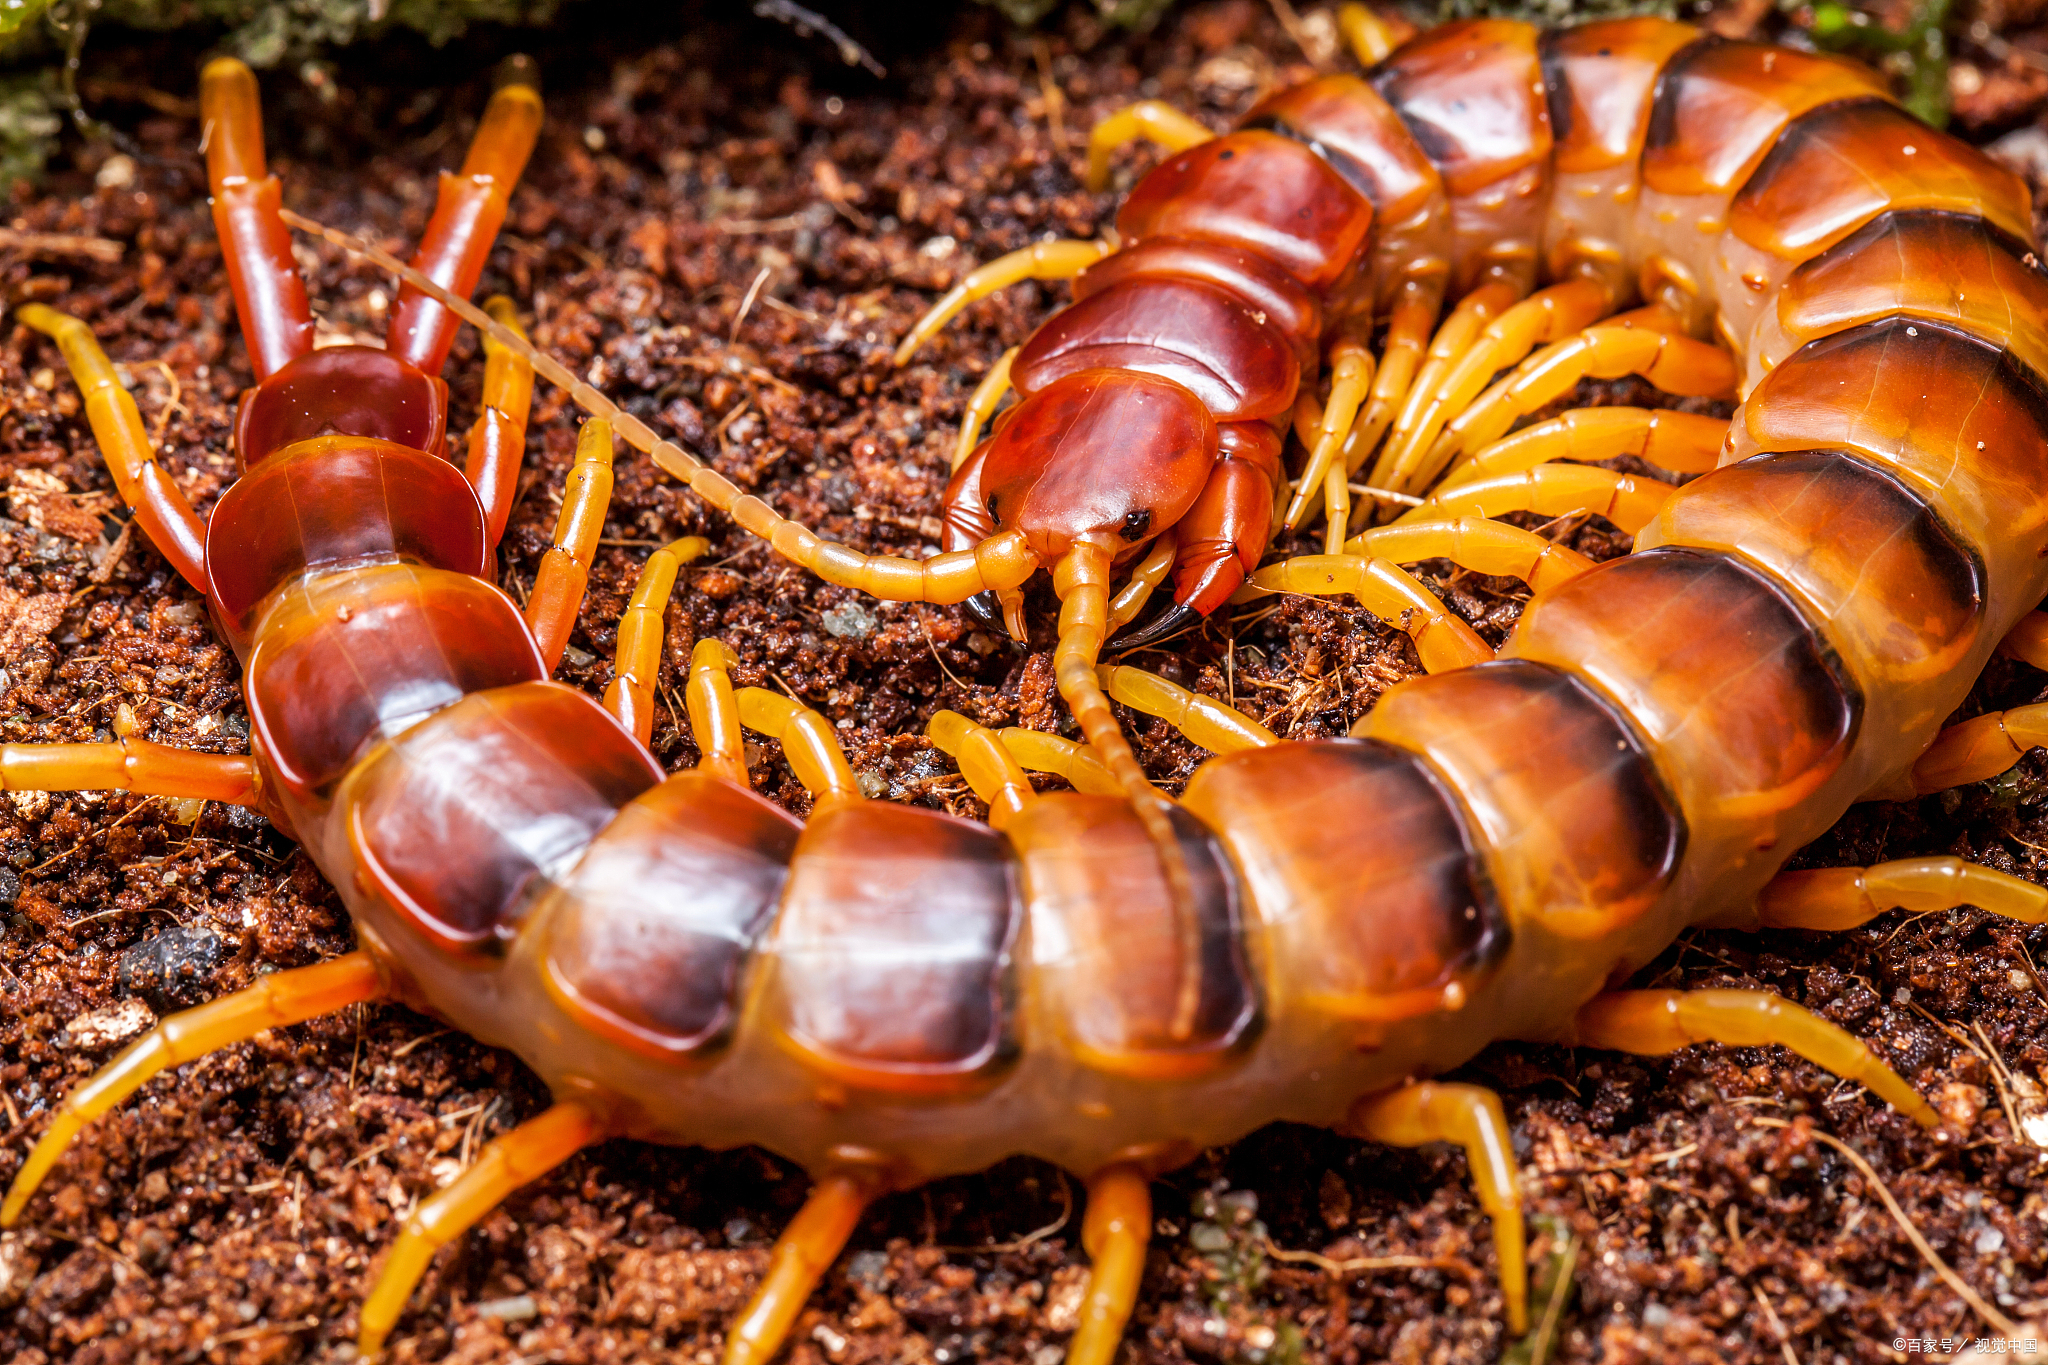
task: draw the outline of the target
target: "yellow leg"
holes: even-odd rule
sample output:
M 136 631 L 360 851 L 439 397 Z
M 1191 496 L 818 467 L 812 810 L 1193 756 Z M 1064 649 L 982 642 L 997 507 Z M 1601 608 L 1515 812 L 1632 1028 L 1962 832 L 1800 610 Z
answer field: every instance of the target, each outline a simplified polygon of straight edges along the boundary
M 1436 471 L 1447 467 L 1460 452 L 1479 449 L 1501 438 L 1518 419 L 1567 394 L 1582 378 L 1612 379 L 1635 373 L 1668 394 L 1716 398 L 1733 396 L 1737 374 L 1734 358 L 1721 348 L 1686 337 L 1640 327 L 1603 325 L 1590 328 L 1544 349 L 1490 388 L 1446 426 L 1418 469 Z
M 1498 1097 L 1481 1087 L 1450 1083 L 1420 1083 L 1358 1101 L 1341 1126 L 1343 1131 L 1389 1145 L 1411 1147 L 1442 1140 L 1463 1146 L 1479 1203 L 1490 1216 L 1509 1328 L 1517 1336 L 1527 1330 L 1525 1236 L 1510 1133 Z
M 1080 1323 L 1068 1346 L 1067 1365 L 1110 1365 L 1120 1344 L 1141 1285 L 1152 1220 L 1148 1178 L 1142 1170 L 1125 1164 L 1102 1169 L 1088 1183 L 1088 1204 L 1082 1228 L 1082 1244 L 1093 1262 L 1080 1313 Z
M 295 229 L 315 234 L 397 276 L 491 338 L 527 359 L 537 374 L 558 388 L 582 411 L 611 423 L 617 434 L 710 505 L 771 546 L 777 554 L 837 586 L 848 587 L 883 600 L 954 604 L 988 590 L 1003 591 L 1022 585 L 1039 566 L 1020 532 L 1001 533 L 973 547 L 921 561 L 865 554 L 822 539 L 806 527 L 782 517 L 758 497 L 746 493 L 681 447 L 658 436 L 644 421 L 622 409 L 558 361 L 534 348 L 526 338 L 383 249 L 285 209 L 278 216 Z
M 188 583 L 205 595 L 210 589 L 205 567 L 205 528 L 183 493 L 155 461 L 140 412 L 93 333 L 85 322 L 40 304 L 25 304 L 15 310 L 16 321 L 54 339 L 82 396 L 88 422 L 119 495 L 149 539 Z
M 1062 239 L 1021 248 L 973 270 L 928 310 L 894 352 L 893 363 L 901 368 L 925 342 L 938 334 L 950 320 L 972 303 L 1025 280 L 1055 281 L 1072 279 L 1110 254 L 1113 249 L 1107 241 Z
M 1999 645 L 1998 652 L 2022 661 L 2048 672 L 2048 611 L 2035 611 L 2030 613 L 2010 630 Z
M 864 799 L 830 721 L 813 709 L 804 706 L 779 693 L 752 687 L 739 689 L 736 695 L 740 725 L 777 739 L 797 778 L 814 799 L 814 808 L 822 810 L 830 805 Z
M 1011 347 L 1000 356 L 971 396 L 964 415 L 950 468 L 956 472 L 973 451 L 982 428 L 994 414 L 1010 388 L 1010 371 L 1019 348 Z
M 1872 866 L 1782 872 L 1765 887 L 1758 900 L 1759 924 L 1766 926 L 1832 931 L 1852 929 L 1895 907 L 1923 914 L 1970 904 L 2002 917 L 2025 923 L 2048 923 L 2048 888 L 1951 856 L 1894 860 Z
M 1576 1040 L 1581 1045 L 1640 1055 L 1663 1055 L 1697 1043 L 1714 1042 L 1729 1046 L 1781 1045 L 1838 1076 L 1858 1082 L 1928 1129 L 1939 1126 L 1939 1117 L 1926 1101 L 1858 1039 L 1796 1005 L 1769 993 L 1732 990 L 1622 991 L 1598 996 L 1580 1009 L 1575 1021 Z
M 1178 549 L 1177 528 L 1169 528 L 1156 539 L 1144 559 L 1133 569 L 1125 585 L 1108 604 L 1106 633 L 1113 636 L 1142 612 L 1150 597 L 1172 570 Z
M 1676 473 L 1705 473 L 1715 468 L 1729 431 L 1727 419 L 1668 410 L 1625 407 L 1574 409 L 1493 442 L 1454 463 L 1436 490 L 1439 494 L 1457 486 L 1502 475 L 1517 473 L 1554 461 L 1592 462 L 1630 455 Z
M 2008 770 L 2034 748 L 2048 744 L 2048 704 L 2033 704 L 2001 712 L 1987 713 L 1944 729 L 1915 763 L 1903 779 L 1869 793 L 1865 799 L 1904 800 L 1988 779 Z
M 1001 831 L 1036 795 L 1024 770 L 995 733 L 950 710 L 940 710 L 927 725 L 927 734 L 937 748 L 955 759 L 976 796 L 990 806 L 990 825 Z
M 1365 5 L 1355 2 L 1339 5 L 1337 16 L 1339 31 L 1360 65 L 1369 68 L 1376 65 L 1392 52 L 1395 46 L 1391 29 Z
M 574 1102 L 561 1102 L 484 1147 L 477 1160 L 453 1182 L 419 1205 L 407 1220 L 361 1310 L 357 1346 L 364 1359 L 376 1355 L 402 1315 L 411 1296 L 437 1251 L 484 1218 L 511 1194 L 562 1164 L 578 1151 L 603 1138 L 602 1124 L 591 1111 Z
M 1329 401 L 1322 409 L 1314 440 L 1307 443 L 1311 452 L 1286 515 L 1285 525 L 1291 530 L 1300 523 L 1313 495 L 1321 490 L 1369 394 L 1376 366 L 1370 351 L 1353 339 L 1343 337 L 1332 348 L 1330 363 L 1332 383 Z
M 1084 183 L 1093 193 L 1107 189 L 1110 178 L 1110 158 L 1117 149 L 1138 139 L 1148 140 L 1174 153 L 1211 141 L 1216 135 L 1196 120 L 1163 101 L 1145 100 L 1123 107 L 1097 123 L 1091 131 L 1089 142 L 1089 162 Z
M 533 367 L 526 358 L 486 335 L 483 342 L 486 360 L 482 392 L 483 412 L 467 439 L 465 476 L 477 493 L 485 514 L 487 542 L 493 546 L 499 544 L 516 497 L 533 391 Z M 486 301 L 486 313 L 508 328 L 519 331 L 516 305 L 500 294 Z
M 1425 671 L 1437 674 L 1494 658 L 1494 651 L 1466 623 L 1452 613 L 1428 589 L 1396 565 L 1384 559 L 1346 554 L 1301 556 L 1259 569 L 1240 592 L 1239 598 L 1281 592 L 1321 596 L 1349 594 L 1380 619 L 1409 633 Z
M 729 668 L 737 661 L 733 650 L 718 640 L 704 639 L 694 645 L 686 694 L 686 704 L 694 740 L 700 751 L 700 767 L 743 787 L 750 787 L 739 708 L 729 676 Z
M 1423 458 L 1447 422 L 1464 412 L 1500 370 L 1519 364 L 1537 344 L 1553 342 L 1578 332 L 1612 310 L 1612 295 L 1603 283 L 1582 278 L 1546 288 L 1502 311 L 1443 372 L 1434 390 L 1410 401 L 1417 418 L 1405 432 L 1402 458 L 1392 470 L 1400 488 L 1428 486 L 1435 472 Z
M 728 1335 L 723 1365 L 766 1365 L 778 1352 L 790 1328 L 819 1279 L 839 1255 L 865 1208 L 881 1190 L 880 1182 L 869 1175 L 840 1173 L 821 1178 L 808 1200 L 775 1244 L 768 1272 L 748 1306 Z
M 124 790 L 143 794 L 215 801 L 252 808 L 260 803 L 261 776 L 252 757 L 245 755 L 218 755 L 187 751 L 124 735 L 118 740 L 103 743 L 0 745 L 0 791 Z
M 544 555 L 526 606 L 525 618 L 550 672 L 559 662 L 582 602 L 595 549 L 602 530 L 612 491 L 613 434 L 611 424 L 600 417 L 587 421 L 580 434 L 574 464 L 568 474 L 552 547 Z
M 1593 466 L 1546 463 L 1522 472 L 1472 481 L 1439 491 L 1418 507 L 1408 510 L 1395 524 L 1411 524 L 1465 516 L 1496 517 L 1511 511 L 1527 511 L 1553 517 L 1582 512 L 1601 515 L 1628 534 L 1635 534 L 1653 517 L 1676 488 L 1653 480 L 1636 478 Z
M 643 566 L 618 627 L 614 679 L 604 692 L 603 705 L 645 745 L 650 741 L 654 715 L 654 691 L 659 670 L 664 633 L 663 616 L 681 566 L 701 557 L 710 548 L 704 537 L 685 537 L 655 551 Z
M 1432 287 L 1413 281 L 1405 287 L 1391 312 L 1371 398 L 1359 417 L 1345 446 L 1346 474 L 1355 475 L 1366 459 L 1372 457 L 1398 412 L 1403 409 L 1425 355 L 1441 304 L 1441 282 Z
M 1129 666 L 1104 665 L 1097 671 L 1109 696 L 1135 710 L 1167 720 L 1191 742 L 1218 755 L 1277 744 L 1279 740 L 1269 729 L 1223 702 L 1188 691 L 1149 671 Z
M 1439 521 L 1399 522 L 1363 532 L 1346 543 L 1346 551 L 1403 564 L 1444 557 L 1474 573 L 1518 577 L 1540 592 L 1589 570 L 1594 563 L 1579 553 L 1526 530 L 1483 517 L 1462 517 Z
M 273 1028 L 309 1020 L 385 994 L 376 966 L 366 953 L 357 952 L 313 966 L 282 972 L 261 979 L 256 985 L 164 1019 L 67 1097 L 53 1115 L 48 1129 L 24 1162 L 0 1206 L 0 1227 L 12 1226 L 38 1186 L 85 1124 L 105 1113 L 159 1073 Z
M 1047 773 L 1066 779 L 1076 790 L 1089 794 L 1118 796 L 1123 794 L 1123 787 L 1088 747 L 1059 736 L 1019 727 L 1011 727 L 1001 731 L 999 737 L 1005 749 L 1027 770 Z
M 1430 399 L 1461 356 L 1474 345 L 1483 328 L 1520 298 L 1520 291 L 1510 283 L 1497 281 L 1479 287 L 1461 299 L 1433 336 L 1420 370 L 1407 391 L 1385 449 L 1381 451 L 1368 482 L 1374 486 L 1405 492 L 1402 472 L 1415 466 L 1420 452 L 1410 453 L 1417 445 L 1430 405 Z

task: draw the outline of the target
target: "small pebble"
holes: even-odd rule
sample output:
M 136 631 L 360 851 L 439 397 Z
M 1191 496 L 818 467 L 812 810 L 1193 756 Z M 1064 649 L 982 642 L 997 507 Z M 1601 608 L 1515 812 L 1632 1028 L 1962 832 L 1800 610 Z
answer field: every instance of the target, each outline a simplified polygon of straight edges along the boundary
M 100 1051 L 139 1035 L 155 1024 L 157 1015 L 141 1000 L 132 998 L 77 1016 L 68 1022 L 56 1040 L 57 1046 L 84 1051 Z
M 175 926 L 123 951 L 118 960 L 118 978 L 124 991 L 143 998 L 160 1011 L 191 1007 L 211 997 L 209 986 L 228 954 L 225 944 L 211 929 L 201 926 Z
M 820 619 L 826 630 L 837 637 L 863 639 L 874 633 L 880 621 L 875 613 L 857 600 L 851 600 L 841 605 L 825 611 Z
M 538 1308 L 535 1299 L 530 1295 L 519 1295 L 478 1303 L 475 1309 L 478 1316 L 507 1322 L 528 1320 L 537 1316 Z

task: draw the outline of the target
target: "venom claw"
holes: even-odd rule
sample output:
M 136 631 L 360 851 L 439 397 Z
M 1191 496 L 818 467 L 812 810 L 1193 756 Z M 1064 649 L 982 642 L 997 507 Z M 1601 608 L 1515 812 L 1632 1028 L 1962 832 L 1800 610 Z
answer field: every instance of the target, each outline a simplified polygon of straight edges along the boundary
M 963 604 L 968 613 L 978 622 L 990 631 L 999 635 L 1008 635 L 1008 630 L 1005 621 L 1000 595 L 995 589 L 987 589 L 968 598 Z
M 1111 640 L 1103 647 L 1107 651 L 1125 651 L 1157 643 L 1199 624 L 1205 618 L 1200 613 L 1182 603 L 1172 603 L 1146 624 L 1129 629 Z

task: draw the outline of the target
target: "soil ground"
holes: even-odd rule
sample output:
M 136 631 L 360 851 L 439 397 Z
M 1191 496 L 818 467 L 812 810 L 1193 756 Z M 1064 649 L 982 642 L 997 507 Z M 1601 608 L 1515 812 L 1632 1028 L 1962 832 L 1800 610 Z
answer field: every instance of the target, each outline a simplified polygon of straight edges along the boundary
M 1300 44 L 1262 3 L 1180 7 L 1150 36 L 1108 34 L 1076 8 L 1031 38 L 977 8 L 936 7 L 864 33 L 891 68 L 878 82 L 786 29 L 743 17 L 646 19 L 575 7 L 538 46 L 549 80 L 549 125 L 482 288 L 512 294 L 547 348 L 789 514 L 866 549 L 927 553 L 960 405 L 989 364 L 1061 300 L 1033 285 L 983 304 L 902 372 L 887 357 L 913 318 L 971 265 L 1048 235 L 1093 235 L 1117 202 L 1078 187 L 1080 138 L 1094 116 L 1140 95 L 1167 98 L 1219 126 L 1265 88 L 1327 59 L 1328 16 L 1306 10 Z M 2039 1144 L 2048 1036 L 2047 933 L 1967 910 L 1887 917 L 1848 935 L 1689 933 L 1637 983 L 1774 989 L 1864 1037 L 1948 1114 L 1960 1138 L 1935 1142 L 1867 1095 L 1780 1051 L 1699 1048 L 1662 1060 L 1501 1043 L 1457 1074 L 1500 1089 L 1515 1131 L 1541 1284 L 1563 1279 L 1550 1340 L 1521 1361 L 1880 1362 L 1947 1354 L 1956 1338 L 2005 1335 L 1971 1310 L 1906 1237 L 1901 1220 L 2001 1314 L 2023 1322 L 2048 1310 L 2048 1153 Z M 86 1132 L 0 1249 L 0 1362 L 347 1360 L 358 1301 L 406 1210 L 546 1098 L 522 1064 L 401 1008 L 376 1006 L 267 1036 L 178 1070 Z M 153 1016 L 347 949 L 349 922 L 316 868 L 258 817 L 126 796 L 10 794 L 0 813 L 0 1178 L 10 1177 L 54 1102 Z M 1402 1151 L 1274 1125 L 1158 1181 L 1155 1231 L 1128 1360 L 1478 1363 L 1507 1349 L 1488 1229 L 1452 1150 Z M 609 1143 L 537 1181 L 437 1260 L 391 1350 L 398 1362 L 711 1362 L 807 1182 L 774 1157 Z M 1034 597 L 1028 650 L 981 635 L 957 610 L 872 605 L 780 563 L 629 453 L 564 677 L 595 694 L 609 680 L 615 621 L 647 547 L 699 531 L 714 541 L 672 605 L 655 751 L 673 769 L 697 759 L 668 709 L 693 640 L 715 634 L 741 649 L 741 681 L 783 686 L 832 717 L 873 794 L 982 813 L 920 726 L 941 705 L 996 725 L 1063 726 L 1049 667 L 1050 598 Z M 13 324 L 0 334 L 0 738 L 17 743 L 103 739 L 124 704 L 153 739 L 223 753 L 247 746 L 236 668 L 187 587 L 117 517 L 110 486 L 53 349 Z M 77 239 L 0 248 L 6 303 L 40 298 L 91 319 L 136 395 L 169 470 L 204 510 L 233 478 L 229 419 L 249 376 L 205 199 L 190 43 L 96 34 L 84 91 L 116 136 L 17 201 L 13 230 Z M 1019 1160 L 878 1203 L 797 1324 L 793 1362 L 1056 1362 L 1084 1274 L 1073 1181 Z M 438 53 L 401 42 L 264 82 L 272 154 L 292 207 L 400 248 L 414 240 L 484 101 L 490 62 L 521 39 L 484 34 Z M 1345 602 L 1236 609 L 1136 661 L 1243 707 L 1288 736 L 1336 735 L 1417 664 L 1406 639 Z M 2039 754 L 2004 779 L 1910 804 L 1859 807 L 1800 861 L 1819 866 L 1948 852 L 2048 880 L 2048 798 Z M 2038 14 L 1989 12 L 1955 76 L 1965 134 L 2048 164 L 2048 135 L 2028 131 L 2048 89 Z M 543 391 L 499 581 L 522 598 L 552 529 L 577 420 Z M 393 296 L 388 280 L 327 247 L 303 247 L 323 334 L 377 339 Z M 1515 621 L 1523 588 L 1431 565 L 1422 574 L 1496 643 Z M 1160 725 L 1134 721 L 1150 771 L 1176 789 L 1201 756 Z M 2041 700 L 2042 674 L 1996 662 L 1965 712 Z M 466 334 L 450 367 L 456 433 L 475 419 L 481 364 Z M 772 746 L 756 754 L 756 785 L 800 813 L 808 805 Z M 1546 532 L 1602 557 L 1626 548 L 1609 526 L 1571 522 Z M 1712 17 L 1737 33 L 1768 17 L 1761 5 Z M 1644 401 L 1639 386 L 1615 385 L 1574 401 Z

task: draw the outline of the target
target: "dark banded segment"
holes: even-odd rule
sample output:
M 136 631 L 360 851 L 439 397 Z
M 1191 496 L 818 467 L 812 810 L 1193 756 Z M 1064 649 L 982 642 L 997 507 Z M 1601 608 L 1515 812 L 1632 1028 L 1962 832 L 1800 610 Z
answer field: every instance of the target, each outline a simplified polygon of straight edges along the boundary
M 1947 527 L 1964 528 L 1967 547 L 1992 569 L 1986 584 L 1986 612 L 1992 619 L 2010 619 L 2033 605 L 2024 583 L 1998 566 L 2038 564 L 2048 549 L 2048 504 L 2040 496 L 2048 458 L 2048 392 L 2032 370 L 1998 345 L 1952 328 L 1914 319 L 1891 318 L 1824 338 L 1800 349 L 1764 377 L 1737 414 L 1731 429 L 1730 454 L 1740 460 L 1762 453 L 1831 447 L 1858 453 L 1903 479 Z
M 1816 450 L 1763 455 L 1716 471 L 1678 490 L 1638 538 L 1637 549 L 1684 545 L 1734 553 L 1763 567 L 1805 600 L 1815 619 L 1823 622 L 1867 695 L 1951 673 L 1974 644 L 1983 617 L 1985 578 L 1981 559 L 1955 537 L 1920 496 L 1896 477 L 1845 452 Z
M 1187 925 L 1171 900 L 1157 849 L 1125 799 L 1056 792 L 1032 801 L 1004 830 L 1021 863 L 1030 920 L 1034 991 L 1043 1017 L 1066 1034 L 1062 1040 L 1083 1063 L 1099 1071 L 1144 1078 L 1185 1077 L 1212 1070 L 1250 1039 L 1258 1021 L 1258 998 L 1244 957 L 1240 885 L 1228 859 L 1203 823 L 1181 807 L 1169 811 L 1193 891 L 1196 980 L 1188 981 Z
M 1694 27 L 1658 18 L 1638 18 L 1590 23 L 1545 31 L 1539 46 L 1555 148 L 1552 165 L 1559 176 L 1598 172 L 1638 161 L 1646 138 L 1656 86 L 1665 62 L 1700 36 Z
M 1690 822 L 1733 822 L 1767 848 L 1776 842 L 1778 817 L 1814 818 L 1801 804 L 1841 768 L 1856 730 L 1862 702 L 1823 640 L 1782 590 L 1729 555 L 1664 548 L 1600 565 L 1531 602 L 1509 646 L 1517 657 L 1573 669 L 1597 685 L 1647 734 Z
M 723 1041 L 737 1015 L 741 968 L 776 909 L 802 825 L 754 793 L 697 770 L 678 773 L 625 806 L 594 842 L 558 891 L 536 913 L 542 979 L 553 997 L 585 1026 L 657 1060 L 683 1060 Z
M 1642 160 L 1643 184 L 1651 190 L 1676 196 L 1731 195 L 1744 184 L 1790 121 L 1809 110 L 1843 99 L 1891 98 L 1881 75 L 1865 67 L 1833 56 L 1708 36 L 1673 56 L 1658 81 Z
M 1271 981 L 1285 999 L 1342 1019 L 1385 1022 L 1459 1006 L 1466 988 L 1499 958 L 1508 944 L 1507 923 L 1454 804 L 1420 759 L 1382 743 L 1348 739 L 1256 749 L 1211 759 L 1190 780 L 1182 805 L 1216 831 L 1241 871 L 1268 950 Z
M 833 1079 L 870 1089 L 908 1093 L 953 1093 L 985 1079 L 1015 1051 L 1009 1030 L 1010 950 L 1021 917 L 1012 863 L 1000 836 L 980 825 L 922 809 L 864 800 L 830 808 L 814 816 L 801 834 L 770 946 L 775 976 L 768 1014 L 785 1044 L 806 1063 Z
M 1409 680 L 1388 692 L 1353 732 L 1423 755 L 1456 796 L 1481 835 L 1482 853 L 1512 925 L 1532 924 L 1568 938 L 1595 939 L 1629 925 L 1655 902 L 1670 878 L 1686 839 L 1685 827 L 1640 739 L 1592 689 L 1564 670 L 1518 659 Z

